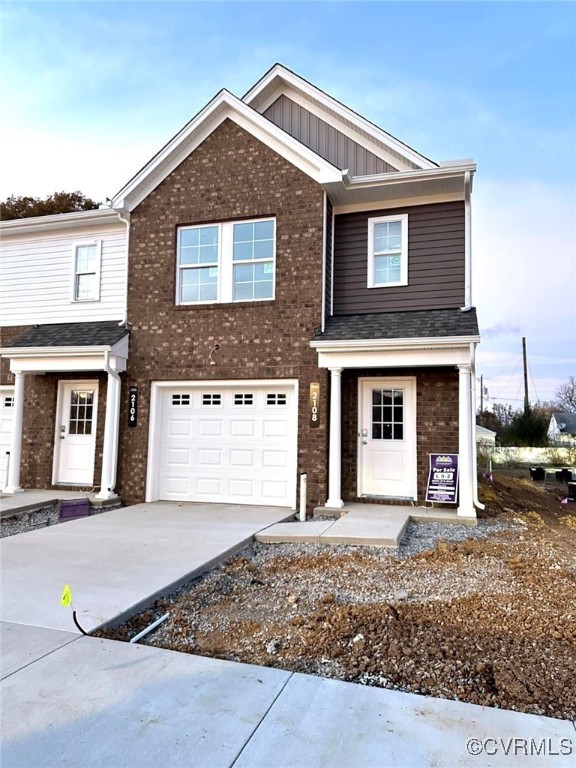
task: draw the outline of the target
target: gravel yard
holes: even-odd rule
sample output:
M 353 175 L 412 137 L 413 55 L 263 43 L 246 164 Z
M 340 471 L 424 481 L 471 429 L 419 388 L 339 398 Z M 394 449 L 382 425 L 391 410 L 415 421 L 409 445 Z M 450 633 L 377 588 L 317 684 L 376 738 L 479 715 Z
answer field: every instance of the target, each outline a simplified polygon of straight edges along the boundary
M 525 479 L 503 475 L 481 489 L 488 508 L 477 528 L 438 524 L 411 524 L 400 550 L 334 545 L 255 544 L 118 628 L 99 634 L 125 640 L 167 611 L 171 618 L 144 641 L 164 648 L 285 669 L 361 683 L 561 718 L 576 719 L 576 505 L 560 505 L 564 486 L 537 485 Z

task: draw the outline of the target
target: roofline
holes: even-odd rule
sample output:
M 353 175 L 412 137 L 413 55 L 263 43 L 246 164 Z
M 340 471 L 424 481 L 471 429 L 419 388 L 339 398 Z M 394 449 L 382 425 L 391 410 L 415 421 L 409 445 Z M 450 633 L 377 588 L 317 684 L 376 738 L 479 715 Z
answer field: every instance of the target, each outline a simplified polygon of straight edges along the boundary
M 15 358 L 20 358 L 44 356 L 44 357 L 68 355 L 69 356 L 81 356 L 101 354 L 107 351 L 113 351 L 114 347 L 125 337 L 123 337 L 112 345 L 95 345 L 73 346 L 53 346 L 55 345 L 36 347 L 10 347 L 0 348 L 0 356 Z
M 316 99 L 324 106 L 336 112 L 340 117 L 350 120 L 376 140 L 389 145 L 394 150 L 414 163 L 430 168 L 438 167 L 438 163 L 421 154 L 377 125 L 294 72 L 280 63 L 276 63 L 242 98 L 243 102 L 249 104 L 267 87 L 273 82 L 276 77 L 282 79 L 294 88 L 299 89 Z
M 18 219 L 8 220 L 0 222 L 0 233 L 7 234 L 17 234 L 63 228 L 77 228 L 81 226 L 89 226 L 93 224 L 116 223 L 120 222 L 118 212 L 107 206 L 102 208 L 84 211 L 56 214 Z
M 321 352 L 384 350 L 397 349 L 422 349 L 456 347 L 466 347 L 473 343 L 480 343 L 480 335 L 466 336 L 437 337 L 425 338 L 371 339 L 337 340 L 312 340 L 309 346 Z
M 337 168 L 257 112 L 257 111 L 223 88 L 135 175 L 112 199 L 112 206 L 117 209 L 129 210 L 131 195 L 138 201 L 138 190 L 151 175 L 158 174 L 158 184 L 165 177 L 160 170 L 164 163 L 168 169 L 166 175 L 172 171 L 171 164 L 179 163 L 178 149 L 189 138 L 192 147 L 186 151 L 188 155 L 208 135 L 217 128 L 224 119 L 238 117 L 238 124 L 249 131 L 253 129 L 254 134 L 265 134 L 270 140 L 269 146 L 282 154 L 282 148 L 293 164 L 298 164 L 299 157 L 301 169 L 320 183 L 339 180 L 342 171 Z
M 436 168 L 380 174 L 376 174 L 361 176 L 350 176 L 347 170 L 342 171 L 342 180 L 347 188 L 354 188 L 384 185 L 390 183 L 420 181 L 420 180 L 432 178 L 441 180 L 463 175 L 467 172 L 474 173 L 476 170 L 476 163 L 466 161 L 465 163 L 452 166 L 444 166 L 440 168 Z

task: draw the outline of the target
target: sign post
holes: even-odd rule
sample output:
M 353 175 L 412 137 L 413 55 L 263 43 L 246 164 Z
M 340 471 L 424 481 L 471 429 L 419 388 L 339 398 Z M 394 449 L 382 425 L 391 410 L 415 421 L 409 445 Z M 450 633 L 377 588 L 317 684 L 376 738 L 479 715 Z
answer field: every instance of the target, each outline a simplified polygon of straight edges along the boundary
M 437 502 L 457 504 L 458 479 L 458 454 L 429 454 L 429 461 L 430 462 L 426 498 L 426 502 Z

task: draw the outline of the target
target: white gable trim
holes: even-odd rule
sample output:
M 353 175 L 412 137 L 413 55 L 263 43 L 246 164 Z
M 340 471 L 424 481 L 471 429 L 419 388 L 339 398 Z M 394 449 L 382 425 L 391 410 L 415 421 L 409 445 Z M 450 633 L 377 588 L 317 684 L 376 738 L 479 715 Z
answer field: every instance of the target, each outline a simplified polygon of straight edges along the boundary
M 374 140 L 380 148 L 378 156 L 388 148 L 392 150 L 394 158 L 386 161 L 398 166 L 398 155 L 421 168 L 437 168 L 436 164 L 339 102 L 279 64 L 277 64 L 244 96 L 243 101 L 261 112 L 265 111 L 282 93 L 296 101 L 296 94 L 302 94 L 298 103 L 342 131 L 342 125 L 351 124 L 351 130 L 360 131 L 355 135 L 347 135 L 373 151 L 366 143 L 366 138 Z M 318 109 L 314 109 L 315 103 L 320 105 L 326 111 L 323 115 Z M 337 126 L 334 117 L 339 121 Z M 413 166 L 407 165 L 407 169 Z
M 226 119 L 230 119 L 308 175 L 320 184 L 341 179 L 341 172 L 333 166 L 227 91 L 222 91 L 160 150 L 138 174 L 116 194 L 112 201 L 113 208 L 130 211 L 136 206 L 158 185 Z

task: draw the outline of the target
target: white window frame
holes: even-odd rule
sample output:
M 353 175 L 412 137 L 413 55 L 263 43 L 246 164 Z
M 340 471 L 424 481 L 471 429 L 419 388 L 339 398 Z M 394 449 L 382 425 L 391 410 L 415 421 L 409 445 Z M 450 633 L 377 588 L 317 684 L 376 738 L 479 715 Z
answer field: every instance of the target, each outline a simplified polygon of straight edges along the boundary
M 276 266 L 276 217 L 264 217 L 230 221 L 221 223 L 205 223 L 197 225 L 182 226 L 178 228 L 177 241 L 176 267 L 177 271 L 175 305 L 184 306 L 191 306 L 222 303 L 242 303 L 246 302 L 255 303 L 275 300 Z M 268 259 L 243 260 L 242 262 L 233 262 L 233 241 L 234 225 L 265 222 L 270 220 L 273 224 L 273 254 L 271 259 L 273 267 L 272 296 L 264 298 L 238 299 L 233 298 L 233 272 L 234 265 L 240 263 L 248 265 L 271 261 Z M 182 230 L 200 229 L 209 226 L 216 226 L 218 230 L 218 260 L 217 299 L 208 301 L 181 301 L 182 274 L 185 269 L 194 268 L 194 265 L 180 265 L 180 239 Z
M 102 241 L 99 239 L 82 242 L 78 242 L 74 244 L 72 251 L 71 288 L 71 301 L 74 303 L 87 303 L 100 301 L 101 287 L 101 272 L 102 250 Z M 78 249 L 84 247 L 96 247 L 96 268 L 94 273 L 78 272 L 77 267 L 77 261 Z M 77 295 L 77 276 L 80 274 L 95 274 L 96 292 L 95 297 L 85 298 L 79 298 Z
M 395 215 L 370 218 L 368 220 L 368 288 L 384 288 L 408 285 L 408 214 L 399 214 Z M 398 222 L 399 220 L 401 224 L 401 247 L 400 251 L 401 265 L 400 280 L 392 282 L 382 283 L 375 282 L 375 270 L 374 268 L 375 256 L 381 255 L 374 251 L 374 237 L 375 225 L 379 223 L 392 222 Z

